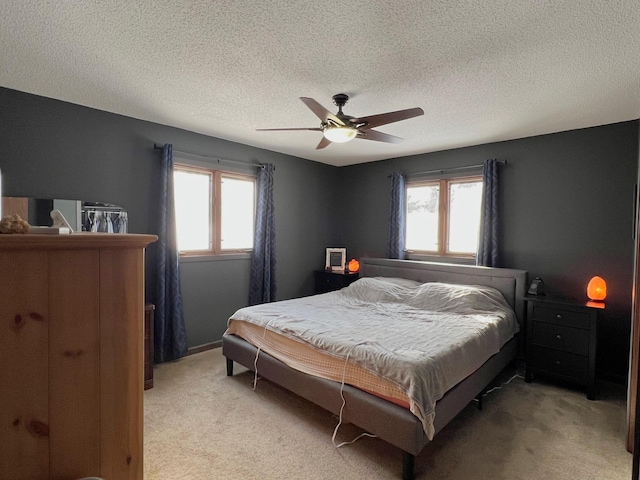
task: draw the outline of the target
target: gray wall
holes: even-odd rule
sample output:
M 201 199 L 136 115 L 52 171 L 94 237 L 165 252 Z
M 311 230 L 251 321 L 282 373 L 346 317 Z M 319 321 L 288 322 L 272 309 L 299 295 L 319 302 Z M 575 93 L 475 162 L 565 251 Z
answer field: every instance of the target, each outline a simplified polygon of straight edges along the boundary
M 608 282 L 609 293 L 599 331 L 598 368 L 603 372 L 624 377 L 628 360 L 633 264 L 633 197 L 638 165 L 638 120 L 598 127 L 401 158 L 341 168 L 342 193 L 339 243 L 347 247 L 351 256 L 384 256 L 387 244 L 390 182 L 387 175 L 396 170 L 407 174 L 434 169 L 479 164 L 489 157 L 508 161 L 501 168 L 500 206 L 502 211 L 501 240 L 503 247 L 503 266 L 528 270 L 531 277 L 539 276 L 544 278 L 548 291 L 585 300 L 586 283 L 594 275 L 600 275 Z
M 160 125 L 8 89 L 0 88 L 0 166 L 3 176 L 3 195 L 90 200 L 117 204 L 129 211 L 129 232 L 157 234 L 158 222 L 155 208 L 158 203 L 158 185 L 160 170 L 159 152 L 153 149 L 154 144 L 172 143 L 177 150 L 248 162 L 273 163 L 276 167 L 274 186 L 276 217 L 278 299 L 284 299 L 313 293 L 313 270 L 324 267 L 324 249 L 335 243 L 336 227 L 332 217 L 337 202 L 335 187 L 338 168 Z M 248 296 L 249 259 L 181 263 L 186 328 L 190 347 L 219 340 L 226 326 L 226 320 L 236 309 L 246 305 Z M 152 244 L 147 251 L 147 301 L 154 302 L 155 248 Z
M 346 246 L 350 257 L 385 256 L 389 199 L 389 173 L 398 170 L 406 173 L 481 163 L 486 158 L 506 159 L 508 164 L 502 167 L 501 204 L 503 212 L 502 235 L 504 266 L 529 270 L 531 276 L 541 276 L 551 291 L 583 299 L 587 280 L 597 273 L 605 278 L 609 286 L 607 305 L 600 327 L 598 370 L 621 377 L 626 374 L 629 340 L 633 259 L 632 237 L 633 194 L 638 162 L 638 121 L 623 123 L 346 167 L 337 168 L 181 130 L 11 90 L 0 88 L 0 161 L 5 195 L 81 199 L 119 204 L 129 211 L 131 232 L 157 234 L 156 204 L 158 200 L 159 156 L 152 144 L 174 143 L 174 149 L 236 160 L 276 164 L 275 188 L 279 300 L 313 293 L 313 271 L 324 266 L 324 249 L 328 246 Z M 219 340 L 229 315 L 246 304 L 248 293 L 249 260 L 182 262 L 182 281 L 189 347 Z M 154 302 L 155 247 L 149 247 L 147 258 L 147 299 Z

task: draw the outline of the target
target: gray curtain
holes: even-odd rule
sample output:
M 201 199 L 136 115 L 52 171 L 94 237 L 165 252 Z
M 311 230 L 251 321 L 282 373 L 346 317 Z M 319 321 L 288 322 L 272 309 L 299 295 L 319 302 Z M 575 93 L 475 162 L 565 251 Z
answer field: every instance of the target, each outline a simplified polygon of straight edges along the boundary
M 275 166 L 271 164 L 265 164 L 258 173 L 257 184 L 257 206 L 252 259 L 251 264 L 249 298 L 249 305 L 253 305 L 275 301 L 276 297 L 276 260 L 275 237 L 274 203 L 273 196 Z
M 159 206 L 160 220 L 159 238 L 157 244 L 157 278 L 156 307 L 154 317 L 154 360 L 156 364 L 182 357 L 187 353 L 187 346 L 186 333 L 183 315 L 183 308 L 180 279 L 174 198 L 174 187 L 172 145 L 167 143 L 162 149 L 162 160 L 160 186 L 160 202 Z
M 499 181 L 498 161 L 494 159 L 488 159 L 483 164 L 483 194 L 481 216 L 481 221 L 478 250 L 476 257 L 476 264 L 481 266 L 498 267 L 500 262 L 499 258 L 500 254 L 498 241 L 499 225 L 498 191 Z
M 392 181 L 391 190 L 391 200 L 389 222 L 389 235 L 387 253 L 387 257 L 393 259 L 405 259 L 406 214 L 406 201 L 405 178 L 401 173 L 395 172 L 391 176 Z

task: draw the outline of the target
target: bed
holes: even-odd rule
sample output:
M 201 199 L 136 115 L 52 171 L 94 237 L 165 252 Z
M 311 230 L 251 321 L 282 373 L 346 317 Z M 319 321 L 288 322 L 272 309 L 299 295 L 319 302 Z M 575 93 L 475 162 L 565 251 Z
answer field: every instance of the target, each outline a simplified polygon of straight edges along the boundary
M 328 358 L 334 357 L 345 363 L 341 373 L 342 381 L 329 375 L 315 376 L 313 368 L 301 368 L 270 343 L 272 330 L 278 333 L 277 317 L 287 317 L 279 309 L 291 304 L 308 308 L 311 321 L 313 304 L 322 301 L 346 298 L 347 289 L 358 290 L 360 284 L 387 284 L 396 282 L 403 287 L 396 291 L 405 292 L 402 279 L 431 288 L 440 284 L 462 291 L 469 285 L 477 286 L 480 291 L 499 291 L 518 326 L 523 330 L 526 271 L 400 260 L 366 258 L 361 260 L 360 280 L 340 292 L 291 301 L 281 302 L 239 310 L 230 320 L 230 327 L 223 337 L 223 354 L 227 359 L 227 375 L 233 375 L 233 363 L 237 362 L 273 382 L 337 415 L 342 411 L 342 423 L 351 423 L 401 449 L 403 453 L 403 479 L 411 479 L 414 475 L 414 460 L 432 438 L 471 401 L 480 396 L 490 382 L 517 356 L 522 344 L 521 335 L 502 336 L 498 348 L 479 361 L 477 367 L 453 384 L 437 385 L 445 390 L 437 394 L 425 394 L 426 403 L 421 395 L 415 396 L 413 387 L 400 390 L 411 392 L 406 399 L 394 392 L 395 378 L 391 377 L 389 388 L 380 392 L 365 382 L 354 387 L 345 381 L 348 362 L 362 365 L 366 374 L 371 368 L 367 361 L 372 352 L 359 352 L 364 346 L 346 343 L 328 351 Z M 332 310 L 332 316 L 340 316 L 345 326 L 345 339 L 349 334 L 349 317 L 355 318 L 358 305 L 350 303 L 350 309 Z M 255 315 L 258 321 L 257 330 L 238 331 L 236 327 Z M 386 379 L 390 370 L 387 365 L 384 375 L 378 375 Z M 391 308 L 404 309 L 405 305 L 399 303 Z M 422 287 L 407 286 L 408 292 Z M 398 310 L 401 314 L 398 318 L 406 316 L 406 310 Z M 352 378 L 359 378 L 357 370 Z M 416 378 L 429 377 L 418 374 Z M 395 321 L 389 317 L 388 323 Z

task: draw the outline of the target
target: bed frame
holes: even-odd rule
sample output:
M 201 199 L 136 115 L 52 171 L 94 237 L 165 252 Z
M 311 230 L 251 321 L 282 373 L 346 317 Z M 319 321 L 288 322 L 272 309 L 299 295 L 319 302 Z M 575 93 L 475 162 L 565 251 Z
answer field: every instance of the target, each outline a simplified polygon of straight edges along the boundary
M 364 258 L 360 262 L 360 277 L 378 276 L 406 278 L 423 282 L 437 282 L 491 286 L 500 291 L 516 313 L 522 331 L 524 331 L 524 296 L 526 289 L 527 271 L 518 270 L 401 260 Z M 420 420 L 407 409 L 345 384 L 343 392 L 346 402 L 343 412 L 343 423 L 351 423 L 401 449 L 403 453 L 403 480 L 414 479 L 414 460 L 429 441 L 425 434 Z M 434 426 L 436 434 L 475 398 L 481 399 L 487 386 L 522 350 L 522 335 L 518 335 L 506 344 L 499 352 L 488 359 L 478 370 L 447 392 L 436 404 Z M 342 384 L 296 371 L 261 350 L 257 363 L 257 368 L 261 376 L 286 389 L 337 415 L 342 404 L 340 392 Z M 235 335 L 224 335 L 222 340 L 223 354 L 227 360 L 227 376 L 233 375 L 233 361 L 253 371 L 257 348 Z

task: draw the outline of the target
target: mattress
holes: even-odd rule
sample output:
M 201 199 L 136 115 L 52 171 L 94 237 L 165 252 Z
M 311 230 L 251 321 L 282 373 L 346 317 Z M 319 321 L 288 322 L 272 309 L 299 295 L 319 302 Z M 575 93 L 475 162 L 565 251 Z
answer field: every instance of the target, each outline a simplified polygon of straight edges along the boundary
M 392 382 L 385 379 L 351 361 L 346 361 L 313 348 L 307 344 L 297 341 L 261 327 L 241 320 L 231 320 L 226 333 L 238 336 L 294 369 L 310 375 L 350 385 L 408 409 L 410 404 L 409 399 L 405 391 Z
M 452 387 L 472 373 L 501 348 L 519 330 L 515 315 L 499 292 L 489 287 L 484 287 L 436 283 L 420 284 L 381 278 L 362 278 L 341 291 L 239 309 L 230 319 L 228 333 L 242 332 L 246 340 L 261 348 L 292 367 L 311 374 L 319 371 L 337 381 L 343 381 L 354 386 L 400 402 L 408 402 L 410 411 L 419 418 L 429 439 L 433 438 L 434 404 Z M 304 355 L 300 354 L 296 344 L 302 344 L 309 350 L 323 353 L 311 363 L 301 367 Z M 276 341 L 278 335 L 292 342 Z M 278 345 L 286 344 L 285 350 L 278 350 Z M 244 322 L 255 327 L 243 328 Z

